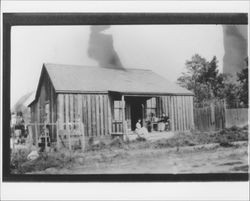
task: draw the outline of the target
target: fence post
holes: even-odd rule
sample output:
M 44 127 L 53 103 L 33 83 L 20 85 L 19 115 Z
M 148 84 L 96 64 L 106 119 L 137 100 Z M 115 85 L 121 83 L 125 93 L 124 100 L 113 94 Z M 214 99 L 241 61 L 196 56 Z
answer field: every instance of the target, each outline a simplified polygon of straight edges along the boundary
M 38 146 L 38 133 L 37 122 L 35 122 L 35 144 L 37 148 Z
M 69 128 L 71 126 L 69 125 L 67 131 L 68 131 L 68 135 L 69 147 L 70 152 L 71 150 L 71 141 L 70 132 L 72 128 L 73 127 Z M 69 124 L 69 123 L 68 121 L 67 124 Z
M 223 111 L 224 119 L 224 127 L 222 128 L 226 128 L 227 126 L 227 120 L 226 115 L 227 117 L 226 113 L 227 115 L 227 107 L 226 102 L 227 101 L 223 100 L 223 105 L 224 113 Z
M 60 122 L 56 121 L 56 127 L 57 141 L 57 150 L 59 150 L 59 123 Z
M 215 127 L 215 108 L 214 103 L 210 103 L 211 115 L 211 120 L 212 130 L 216 130 Z
M 47 151 L 47 137 L 46 126 L 46 122 L 44 122 L 44 127 L 45 141 L 45 151 Z
M 79 122 L 80 129 L 82 134 L 82 141 L 81 146 L 82 144 L 82 149 L 84 152 L 85 148 L 85 137 L 84 128 L 84 124 L 81 122 Z

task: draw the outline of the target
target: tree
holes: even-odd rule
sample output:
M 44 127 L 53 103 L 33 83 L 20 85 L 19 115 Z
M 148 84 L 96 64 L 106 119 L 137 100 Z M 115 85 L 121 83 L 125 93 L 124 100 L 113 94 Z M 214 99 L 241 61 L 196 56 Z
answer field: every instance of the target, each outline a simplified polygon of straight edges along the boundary
M 244 68 L 240 73 L 237 73 L 239 84 L 240 82 L 239 93 L 239 99 L 242 104 L 247 107 L 248 107 L 248 68 Z
M 226 99 L 228 105 L 232 105 L 238 101 L 238 93 L 239 89 L 237 84 L 230 81 L 230 75 L 219 73 L 218 66 L 218 59 L 214 56 L 210 62 L 204 58 L 197 54 L 195 54 L 190 61 L 186 61 L 185 65 L 186 65 L 187 72 L 184 73 L 178 78 L 177 83 L 181 86 L 193 92 L 194 94 L 194 102 L 196 106 L 204 105 L 209 104 L 214 101 Z

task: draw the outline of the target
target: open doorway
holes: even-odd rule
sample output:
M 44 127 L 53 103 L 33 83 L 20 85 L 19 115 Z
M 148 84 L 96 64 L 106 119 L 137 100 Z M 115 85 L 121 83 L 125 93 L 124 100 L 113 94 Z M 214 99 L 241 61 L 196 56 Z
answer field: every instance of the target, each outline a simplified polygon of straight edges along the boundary
M 144 115 L 145 99 L 133 99 L 133 102 L 132 100 L 130 104 L 131 106 L 131 126 L 132 130 L 135 130 L 137 121 L 139 120 L 137 119 L 139 119 L 143 120 L 141 121 L 142 127 L 144 122 L 143 119 L 144 121 Z

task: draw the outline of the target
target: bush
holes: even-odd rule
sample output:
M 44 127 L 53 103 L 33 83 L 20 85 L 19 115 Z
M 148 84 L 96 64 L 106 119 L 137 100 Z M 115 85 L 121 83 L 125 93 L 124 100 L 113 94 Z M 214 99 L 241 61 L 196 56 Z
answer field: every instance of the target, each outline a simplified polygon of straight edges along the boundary
M 30 152 L 28 149 L 15 149 L 17 150 L 13 150 L 11 154 L 10 166 L 11 172 L 14 172 L 20 168 L 23 163 L 27 161 L 27 157 Z
M 27 160 L 27 157 L 31 150 L 27 149 L 19 149 L 17 150 L 11 154 L 11 172 L 15 174 L 23 174 L 29 172 L 40 171 L 53 167 L 63 167 L 69 165 L 74 161 L 77 156 L 72 153 L 71 154 L 69 150 L 60 150 L 60 152 L 47 152 L 49 153 L 44 152 L 40 152 L 38 158 L 34 160 Z
M 119 137 L 115 137 L 110 143 L 109 146 L 111 147 L 115 147 L 122 148 L 124 144 L 123 140 Z

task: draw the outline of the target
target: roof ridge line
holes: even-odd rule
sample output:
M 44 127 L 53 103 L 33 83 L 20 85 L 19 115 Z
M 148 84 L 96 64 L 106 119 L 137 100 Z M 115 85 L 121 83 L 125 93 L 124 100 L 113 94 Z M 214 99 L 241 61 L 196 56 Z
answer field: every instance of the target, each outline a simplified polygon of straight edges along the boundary
M 53 63 L 47 62 L 45 64 L 45 62 L 43 63 L 46 68 L 48 65 L 52 65 L 56 67 L 64 66 L 67 67 L 77 67 L 92 68 L 98 68 L 112 70 L 133 70 L 148 71 L 152 71 L 151 69 L 147 69 L 133 68 L 126 68 L 122 69 L 114 68 L 108 68 L 97 66 L 80 65 L 76 64 L 69 64 Z

